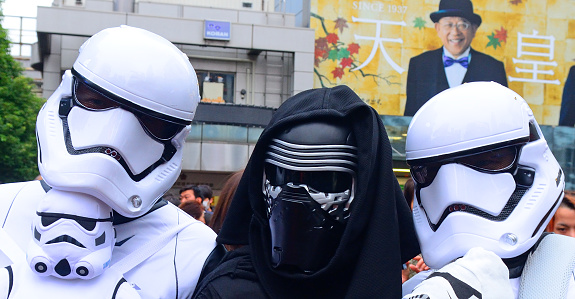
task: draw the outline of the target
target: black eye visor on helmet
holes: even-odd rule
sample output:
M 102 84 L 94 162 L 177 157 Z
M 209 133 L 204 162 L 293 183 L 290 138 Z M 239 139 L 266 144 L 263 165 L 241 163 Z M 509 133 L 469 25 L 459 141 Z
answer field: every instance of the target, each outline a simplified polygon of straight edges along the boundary
M 411 176 L 420 188 L 428 187 L 433 181 L 441 166 L 452 163 L 461 164 L 478 171 L 491 174 L 507 172 L 513 173 L 517 167 L 518 160 L 522 147 L 529 141 L 529 137 L 526 137 L 480 148 L 476 148 L 465 151 L 423 159 L 407 161 L 410 166 Z
M 76 222 L 88 231 L 92 231 L 96 226 L 97 222 L 112 222 L 113 220 L 112 215 L 108 218 L 101 219 L 84 217 L 80 216 L 60 213 L 38 212 L 37 211 L 37 215 L 41 217 L 41 222 L 44 227 L 48 226 L 57 221 L 61 219 L 68 219 L 73 220 Z
M 288 183 L 292 183 L 297 185 L 302 184 L 308 186 L 317 191 L 321 192 L 334 193 L 343 192 L 351 189 L 353 182 L 353 178 L 352 173 L 335 171 L 300 171 L 287 169 L 270 163 L 265 163 L 265 174 L 271 185 L 276 186 L 281 186 Z
M 185 120 L 162 114 L 157 112 L 137 105 L 102 88 L 91 82 L 78 73 L 76 70 L 72 69 L 74 80 L 72 92 L 74 103 L 82 108 L 93 111 L 102 111 L 117 108 L 121 108 L 130 112 L 135 115 L 148 135 L 157 140 L 162 141 L 171 139 L 187 125 L 192 122 Z

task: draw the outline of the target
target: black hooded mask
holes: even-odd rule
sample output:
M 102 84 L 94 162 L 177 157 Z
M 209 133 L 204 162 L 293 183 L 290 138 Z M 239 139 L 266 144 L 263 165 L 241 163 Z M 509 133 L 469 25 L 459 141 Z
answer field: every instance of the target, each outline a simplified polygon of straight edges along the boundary
M 270 298 L 401 298 L 401 274 L 402 264 L 420 253 L 416 237 L 411 213 L 392 170 L 391 146 L 381 119 L 375 110 L 366 104 L 346 85 L 332 88 L 315 89 L 302 92 L 288 99 L 276 112 L 258 140 L 238 187 L 217 240 L 220 244 L 249 245 L 251 259 L 261 286 Z M 301 123 L 321 120 L 350 123 L 357 144 L 357 176 L 355 196 L 350 207 L 350 214 L 338 246 L 327 265 L 311 274 L 281 271 L 272 266 L 270 231 L 262 187 L 264 160 L 271 140 L 287 128 Z

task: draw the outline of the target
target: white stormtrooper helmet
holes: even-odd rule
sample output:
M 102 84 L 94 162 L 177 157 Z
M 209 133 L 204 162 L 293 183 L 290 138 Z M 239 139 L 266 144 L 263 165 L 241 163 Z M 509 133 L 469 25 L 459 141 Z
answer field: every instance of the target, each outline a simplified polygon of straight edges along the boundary
M 479 247 L 492 251 L 502 258 L 514 258 L 529 250 L 539 238 L 561 201 L 564 187 L 564 174 L 549 148 L 528 104 L 515 92 L 494 82 L 474 82 L 444 91 L 431 99 L 415 114 L 408 129 L 406 144 L 406 156 L 416 187 L 413 211 L 415 225 L 425 262 L 432 268 L 439 268 L 453 260 L 464 255 L 470 248 Z
M 81 46 L 79 55 L 71 71 L 66 71 L 61 84 L 39 113 L 37 121 L 37 133 L 39 152 L 39 167 L 41 175 L 48 184 L 56 189 L 90 194 L 102 200 L 123 216 L 136 217 L 146 213 L 161 196 L 173 185 L 181 170 L 182 148 L 200 98 L 196 74 L 186 55 L 164 38 L 144 30 L 127 26 L 104 29 L 89 39 Z
M 39 275 L 46 276 L 50 275 L 61 279 L 90 279 L 99 275 L 109 267 L 113 248 L 115 243 L 115 231 L 112 224 L 112 209 L 101 201 L 87 194 L 63 191 L 52 189 L 42 199 L 37 210 L 37 215 L 34 219 L 32 228 L 33 236 L 26 253 L 28 263 L 33 271 Z

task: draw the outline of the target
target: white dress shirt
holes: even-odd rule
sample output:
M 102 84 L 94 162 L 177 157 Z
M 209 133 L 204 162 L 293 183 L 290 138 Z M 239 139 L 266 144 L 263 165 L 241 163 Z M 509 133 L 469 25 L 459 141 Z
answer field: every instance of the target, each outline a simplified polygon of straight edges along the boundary
M 467 68 L 463 67 L 458 63 L 454 63 L 453 65 L 444 68 L 450 89 L 451 88 L 461 85 L 467 71 Z M 471 59 L 470 51 L 470 47 L 460 56 L 456 58 L 444 47 L 443 50 L 443 55 L 455 59 L 460 59 L 468 56 L 468 63 L 470 63 Z

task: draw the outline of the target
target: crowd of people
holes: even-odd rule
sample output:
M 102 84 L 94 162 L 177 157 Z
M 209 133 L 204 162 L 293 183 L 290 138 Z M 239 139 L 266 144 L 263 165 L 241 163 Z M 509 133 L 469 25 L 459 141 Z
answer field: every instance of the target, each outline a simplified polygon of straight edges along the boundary
M 276 298 L 572 298 L 575 294 L 575 237 L 574 192 L 565 191 L 565 175 L 554 157 L 527 102 L 501 80 L 471 76 L 478 68 L 498 78 L 499 62 L 468 47 L 481 21 L 469 0 L 441 0 L 438 11 L 430 14 L 445 47 L 428 54 L 444 62 L 445 85 L 428 93 L 409 91 L 413 84 L 424 86 L 426 81 L 411 75 L 412 69 L 432 69 L 412 58 L 408 80 L 408 100 L 413 118 L 407 132 L 406 157 L 412 177 L 402 189 L 393 173 L 391 144 L 379 114 L 346 85 L 306 90 L 289 98 L 276 111 L 258 139 L 246 168 L 230 175 L 220 191 L 205 185 L 190 185 L 180 190 L 178 206 L 161 198 L 180 175 L 184 143 L 200 99 L 196 74 L 186 55 L 164 38 L 143 29 L 126 26 L 105 29 L 86 40 L 71 70 L 64 72 L 61 84 L 39 113 L 37 122 L 40 180 L 0 185 L 0 298 Z
M 204 223 L 214 230 L 218 234 L 224 219 L 242 174 L 244 170 L 240 170 L 231 174 L 224 182 L 216 203 L 212 188 L 208 185 L 189 185 L 184 187 L 179 190 L 180 196 L 178 207 L 183 210 L 194 218 Z

